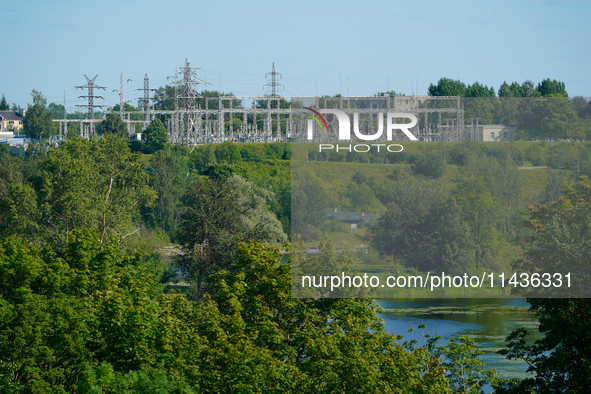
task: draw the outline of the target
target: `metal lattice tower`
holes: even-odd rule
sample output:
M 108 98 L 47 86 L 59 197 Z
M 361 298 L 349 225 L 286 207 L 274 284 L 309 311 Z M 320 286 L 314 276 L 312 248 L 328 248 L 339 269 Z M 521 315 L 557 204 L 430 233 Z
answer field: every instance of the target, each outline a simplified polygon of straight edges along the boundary
M 120 116 L 122 120 L 123 118 L 123 113 L 125 109 L 124 88 L 124 76 L 123 71 L 121 71 L 120 84 L 120 94 L 119 92 L 120 98 Z
M 137 89 L 143 91 L 144 91 L 143 99 L 143 108 L 146 120 L 149 121 L 150 119 L 150 91 L 154 91 L 157 89 L 150 89 L 149 86 L 149 79 L 147 75 L 148 74 L 145 74 L 144 81 L 144 88 L 142 89 Z
M 81 86 L 76 86 L 76 88 L 84 89 L 88 89 L 88 95 L 84 96 L 79 96 L 79 98 L 88 98 L 88 104 L 82 105 L 75 105 L 78 107 L 88 107 L 89 125 L 89 135 L 95 133 L 94 120 L 94 107 L 104 107 L 104 105 L 94 105 L 94 99 L 97 98 L 104 99 L 104 97 L 94 95 L 94 89 L 101 89 L 105 90 L 107 88 L 95 85 L 94 81 L 98 75 L 96 75 L 91 79 L 84 74 L 88 84 Z
M 197 130 L 200 126 L 197 121 L 196 113 L 197 107 L 197 99 L 201 97 L 197 92 L 197 84 L 205 84 L 205 82 L 196 78 L 196 74 L 199 69 L 195 67 L 191 67 L 187 59 L 185 59 L 185 66 L 180 68 L 182 75 L 182 80 L 177 80 L 175 75 L 175 86 L 182 85 L 182 95 L 178 95 L 178 90 L 175 88 L 175 106 L 178 106 L 178 99 L 182 99 L 183 105 L 182 111 L 178 112 L 180 118 L 179 127 L 183 128 L 184 134 L 179 129 L 179 139 L 183 140 L 188 145 L 191 141 L 195 142 L 197 137 Z
M 274 61 L 272 67 L 272 72 L 266 74 L 266 79 L 270 74 L 271 78 L 271 82 L 268 83 L 263 86 L 266 87 L 270 87 L 271 89 L 271 96 L 276 98 L 277 94 L 277 87 L 283 87 L 283 85 L 278 83 L 277 82 L 277 76 L 282 77 L 281 73 L 277 73 L 275 70 L 275 66 Z
M 59 138 L 60 140 L 67 136 L 67 121 L 64 121 L 63 125 L 62 127 L 62 123 L 60 123 L 59 136 Z M 66 98 L 66 94 L 64 89 L 64 120 L 68 119 L 67 118 L 67 113 Z

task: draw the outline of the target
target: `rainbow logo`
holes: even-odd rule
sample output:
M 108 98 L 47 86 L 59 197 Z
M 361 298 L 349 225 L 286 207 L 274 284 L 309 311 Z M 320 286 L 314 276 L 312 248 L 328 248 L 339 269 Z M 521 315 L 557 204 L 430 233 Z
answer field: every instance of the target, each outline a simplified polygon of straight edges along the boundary
M 322 129 L 322 125 L 320 122 L 321 120 L 324 125 L 327 131 L 328 131 L 328 126 L 326 121 L 322 114 L 321 114 L 317 111 L 313 109 L 308 107 L 305 107 L 303 108 L 312 112 L 310 115 L 311 115 L 318 125 L 320 129 Z

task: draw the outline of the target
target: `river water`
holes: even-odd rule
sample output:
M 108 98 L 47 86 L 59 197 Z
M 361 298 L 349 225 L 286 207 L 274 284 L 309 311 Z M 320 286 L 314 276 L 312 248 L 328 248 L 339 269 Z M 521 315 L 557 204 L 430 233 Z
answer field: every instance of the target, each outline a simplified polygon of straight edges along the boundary
M 538 323 L 533 314 L 528 311 L 529 304 L 523 299 L 474 299 L 462 298 L 460 299 L 380 299 L 376 301 L 385 310 L 381 316 L 385 322 L 385 327 L 389 332 L 405 336 L 402 341 L 415 338 L 419 340 L 419 344 L 424 344 L 422 334 L 439 334 L 442 338 L 439 345 L 445 345 L 451 337 L 467 336 L 475 340 L 476 347 L 485 353 L 480 357 L 487 367 L 495 368 L 501 377 L 510 378 L 516 377 L 521 378 L 526 377 L 527 364 L 521 361 L 509 360 L 495 352 L 505 347 L 505 338 L 514 330 L 521 327 L 526 328 L 533 334 L 535 339 L 540 337 L 537 329 Z M 425 329 L 416 329 L 420 323 L 427 324 Z M 415 329 L 413 333 L 406 332 L 410 327 Z

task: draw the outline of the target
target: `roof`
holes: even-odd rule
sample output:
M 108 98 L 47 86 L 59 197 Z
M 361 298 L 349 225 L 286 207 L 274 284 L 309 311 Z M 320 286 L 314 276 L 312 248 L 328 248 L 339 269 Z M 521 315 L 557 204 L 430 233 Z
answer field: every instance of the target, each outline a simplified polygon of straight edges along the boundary
M 23 117 L 19 112 L 11 110 L 6 110 L 8 111 L 0 111 L 0 116 L 2 120 L 9 120 L 7 121 L 16 120 L 23 120 Z

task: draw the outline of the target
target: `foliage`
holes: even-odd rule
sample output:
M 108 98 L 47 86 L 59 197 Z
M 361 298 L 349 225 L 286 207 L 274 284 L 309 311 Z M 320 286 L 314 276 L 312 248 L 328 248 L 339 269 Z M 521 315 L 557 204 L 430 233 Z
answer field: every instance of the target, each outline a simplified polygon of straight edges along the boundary
M 529 80 L 525 80 L 521 85 L 516 82 L 512 82 L 509 86 L 505 80 L 498 90 L 498 97 L 535 97 L 540 96 L 540 92 L 534 88 L 534 83 Z
M 567 185 L 563 188 L 563 195 L 558 200 L 547 205 L 539 205 L 530 208 L 530 219 L 526 224 L 535 234 L 529 240 L 531 248 L 522 264 L 524 268 L 535 272 L 564 273 L 571 273 L 572 279 L 569 287 L 565 286 L 545 288 L 536 293 L 554 297 L 574 295 L 582 297 L 589 295 L 588 283 L 590 275 L 588 268 L 588 262 L 591 258 L 591 244 L 589 240 L 591 236 L 591 183 L 586 176 L 581 176 L 574 187 Z
M 47 107 L 47 101 L 40 91 L 33 90 L 31 94 L 33 101 L 32 105 L 29 104 L 23 122 L 23 131 L 29 138 L 40 138 L 45 139 L 52 135 L 55 129 L 52 120 L 52 114 Z
M 52 118 L 57 119 L 65 119 L 67 114 L 66 114 L 64 105 L 62 104 L 50 103 L 48 107 L 48 109 L 51 113 L 52 114 Z
M 466 86 L 464 83 L 459 80 L 453 80 L 449 78 L 440 78 L 436 85 L 430 83 L 428 90 L 428 94 L 431 96 L 450 96 L 473 97 L 495 97 L 495 93 L 494 89 L 481 84 L 478 82 L 474 82 L 474 84 Z
M 442 152 L 433 151 L 421 156 L 412 166 L 413 171 L 417 174 L 423 175 L 430 178 L 436 179 L 442 177 L 444 174 L 446 169 L 446 165 L 443 157 Z
M 446 347 L 434 346 L 433 353 L 441 357 L 443 361 L 442 365 L 446 368 L 446 376 L 448 379 L 449 388 L 455 393 L 482 393 L 485 385 L 494 380 L 496 373 L 494 369 L 486 368 L 483 362 L 477 358 L 484 353 L 474 347 L 475 341 L 467 336 L 462 336 L 459 338 L 451 338 L 449 343 Z
M 199 176 L 193 178 L 189 185 L 184 203 L 185 208 L 182 214 L 178 237 L 183 249 L 183 255 L 178 258 L 178 267 L 197 283 L 197 296 L 202 296 L 202 289 L 208 276 L 218 268 L 226 268 L 230 266 L 233 248 L 239 238 L 272 243 L 282 242 L 286 239 L 279 221 L 267 210 L 265 197 L 252 184 L 235 175 L 228 178 L 210 178 Z
M 158 195 L 157 199 L 152 207 L 145 207 L 142 212 L 145 223 L 160 229 L 165 233 L 169 235 L 171 239 L 175 239 L 176 234 L 180 221 L 180 216 L 182 208 L 182 199 L 185 194 L 188 183 L 189 175 L 189 166 L 188 162 L 183 154 L 183 148 L 175 148 L 168 150 L 162 150 L 158 151 L 152 156 L 148 170 L 150 176 L 149 185 Z
M 226 141 L 216 147 L 215 151 L 216 162 L 226 162 L 230 164 L 236 164 L 240 162 L 241 156 L 237 145 L 230 141 Z
M 529 334 L 526 328 L 517 329 L 507 338 L 508 344 L 507 348 L 498 352 L 512 359 L 523 359 L 529 366 L 528 370 L 536 375 L 519 382 L 505 382 L 504 392 L 513 393 L 528 391 L 535 392 L 586 392 L 591 386 L 591 326 L 588 316 L 591 311 L 591 303 L 588 298 L 557 298 L 566 296 L 589 297 L 588 281 L 589 277 L 588 264 L 591 254 L 591 246 L 589 242 L 589 224 L 591 220 L 591 182 L 584 176 L 579 179 L 574 187 L 565 184 L 562 196 L 547 205 L 538 205 L 530 210 L 530 220 L 525 224 L 533 230 L 534 234 L 529 240 L 532 246 L 525 259 L 521 261 L 520 269 L 525 269 L 531 272 L 572 273 L 570 288 L 549 288 L 542 291 L 528 291 L 529 295 L 553 298 L 527 298 L 532 310 L 540 320 L 539 331 L 546 335 L 532 344 L 526 340 Z
M 324 211 L 327 206 L 326 202 L 327 200 L 321 181 L 315 177 L 312 173 L 304 172 L 306 173 L 298 173 L 294 177 L 291 188 L 292 214 L 292 234 L 299 234 L 304 239 L 316 238 L 312 235 L 317 234 L 323 223 L 325 215 Z
M 107 114 L 105 119 L 102 123 L 103 134 L 107 134 L 110 133 L 124 137 L 128 137 L 129 135 L 125 124 L 117 113 L 113 112 Z
M 436 85 L 430 84 L 428 90 L 428 94 L 431 96 L 464 96 L 465 90 L 466 89 L 465 84 L 458 80 L 453 80 L 449 78 L 441 78 Z
M 0 241 L 0 276 L 1 280 L 0 317 L 0 385 L 12 392 L 57 392 L 73 391 L 83 366 L 95 357 L 101 358 L 118 366 L 137 366 L 147 359 L 142 349 L 150 348 L 149 322 L 155 317 L 151 314 L 159 288 L 141 263 L 139 256 L 126 256 L 118 252 L 116 244 L 98 244 L 96 234 L 87 233 L 72 239 L 63 253 L 58 255 L 48 247 L 40 251 L 19 238 L 7 238 Z M 117 304 L 119 311 L 112 310 Z
M 0 103 L 0 110 L 5 111 L 3 110 L 8 110 L 10 109 L 10 105 L 9 105 L 7 100 L 6 99 L 5 95 L 3 93 Z
M 536 89 L 542 97 L 569 97 L 566 91 L 564 82 L 562 82 L 555 80 L 551 80 L 548 78 L 542 81 L 537 85 Z
M 40 159 L 37 164 L 40 169 L 31 179 L 31 183 L 12 182 L 0 196 L 0 213 L 2 217 L 0 231 L 3 235 L 19 234 L 40 244 L 47 242 L 53 245 L 62 246 L 66 243 L 69 233 L 75 229 L 84 229 L 91 228 L 98 232 L 100 240 L 106 242 L 111 237 L 121 239 L 134 231 L 134 220 L 142 205 L 150 206 L 156 196 L 147 184 L 148 176 L 139 162 L 139 157 L 130 152 L 124 139 L 113 135 L 108 135 L 101 139 L 92 139 L 88 141 L 81 138 L 70 139 L 49 155 Z
M 382 254 L 395 256 L 401 258 L 403 265 L 425 271 L 441 268 L 442 262 L 447 272 L 468 272 L 473 269 L 474 255 L 474 246 L 470 238 L 466 224 L 462 221 L 459 207 L 446 190 L 433 181 L 419 180 L 404 180 L 397 183 L 390 196 L 387 212 L 379 218 L 376 224 L 369 228 L 371 245 Z
M 159 118 L 154 118 L 148 127 L 143 131 L 142 135 L 142 139 L 144 142 L 144 149 L 143 149 L 145 153 L 153 153 L 157 151 L 161 150 L 167 145 L 168 141 L 168 134 L 165 128 Z
M 508 343 L 507 348 L 498 352 L 510 359 L 522 359 L 529 365 L 528 371 L 534 373 L 535 377 L 530 377 L 521 381 L 505 382 L 505 392 L 510 393 L 537 392 L 560 393 L 578 393 L 587 392 L 591 384 L 591 334 L 591 325 L 588 318 L 591 308 L 591 302 L 587 299 L 528 299 L 532 310 L 540 320 L 539 331 L 545 335 L 543 339 L 536 340 L 532 345 L 527 342 L 528 332 L 524 327 L 512 332 L 507 338 Z

